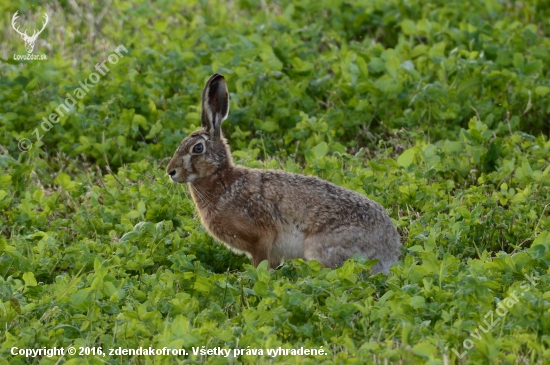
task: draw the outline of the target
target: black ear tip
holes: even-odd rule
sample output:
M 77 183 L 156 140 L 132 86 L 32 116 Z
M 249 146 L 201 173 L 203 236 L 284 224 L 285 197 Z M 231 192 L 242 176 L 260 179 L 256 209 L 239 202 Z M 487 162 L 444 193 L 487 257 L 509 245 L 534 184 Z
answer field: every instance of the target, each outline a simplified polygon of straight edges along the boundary
M 214 74 L 210 76 L 208 83 L 216 82 L 218 81 L 225 80 L 224 76 L 222 74 L 214 73 Z

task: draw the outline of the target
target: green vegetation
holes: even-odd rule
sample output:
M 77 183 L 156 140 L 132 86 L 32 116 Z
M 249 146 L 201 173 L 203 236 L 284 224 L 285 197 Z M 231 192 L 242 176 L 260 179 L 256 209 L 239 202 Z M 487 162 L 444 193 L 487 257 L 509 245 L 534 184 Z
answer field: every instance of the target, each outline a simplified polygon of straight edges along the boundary
M 20 1 L 0 3 L 2 38 L 0 72 L 0 364 L 179 364 L 183 363 L 402 364 L 541 364 L 550 362 L 550 80 L 550 3 L 541 0 L 433 1 L 420 0 L 316 1 L 187 1 L 81 2 L 40 2 Z M 383 205 L 397 225 L 405 246 L 402 259 L 388 276 L 367 274 L 373 264 L 358 257 L 331 271 L 314 262 L 290 261 L 277 271 L 251 267 L 245 257 L 234 255 L 204 232 L 185 186 L 170 184 L 163 170 L 180 141 L 199 126 L 200 92 L 210 73 L 224 73 L 231 93 L 231 113 L 223 128 L 237 163 L 252 167 L 279 169 L 316 175 L 369 196 Z M 12 348 L 35 349 L 71 346 L 108 349 L 186 348 L 189 356 L 109 355 L 94 354 L 28 358 L 11 355 Z M 128 50 L 71 110 L 45 130 L 42 123 L 120 44 Z M 11 26 L 11 17 L 18 9 L 23 30 L 47 12 L 51 20 L 36 42 L 34 54 L 47 54 L 48 61 L 15 61 L 12 54 L 26 54 L 23 41 Z M 210 356 L 192 354 L 192 347 L 264 350 L 264 355 Z M 325 349 L 326 356 L 268 355 L 265 349 Z M 22 153 L 17 143 L 27 137 L 33 148 Z

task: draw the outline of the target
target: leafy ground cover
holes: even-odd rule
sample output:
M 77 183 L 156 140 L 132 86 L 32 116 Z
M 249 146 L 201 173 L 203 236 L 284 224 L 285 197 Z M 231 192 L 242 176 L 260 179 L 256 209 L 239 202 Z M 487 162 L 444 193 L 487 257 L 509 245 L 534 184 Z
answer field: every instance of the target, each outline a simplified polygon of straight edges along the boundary
M 550 5 L 540 1 L 388 1 L 214 2 L 117 2 L 3 3 L 0 86 L 0 152 L 0 364 L 280 363 L 541 364 L 550 361 L 550 233 L 550 166 L 549 117 Z M 278 169 L 315 175 L 359 192 L 383 204 L 398 227 L 405 247 L 402 258 L 388 276 L 367 274 L 370 263 L 358 257 L 331 271 L 314 262 L 290 261 L 277 271 L 251 267 L 247 259 L 233 254 L 211 239 L 202 227 L 184 186 L 170 184 L 163 170 L 179 141 L 199 125 L 199 97 L 204 81 L 213 71 L 225 74 L 231 93 L 231 113 L 224 129 L 237 163 L 251 167 Z M 21 14 L 49 14 L 51 21 L 37 40 L 34 53 L 47 53 L 48 61 L 14 61 L 12 53 L 26 53 L 22 40 L 11 28 L 11 17 L 18 9 Z M 93 349 L 186 348 L 187 356 L 84 354 L 28 358 L 11 355 L 12 348 L 38 349 L 70 346 Z M 70 110 L 49 126 L 42 122 L 121 44 L 129 51 Z M 227 357 L 193 353 L 201 347 L 250 350 Z M 301 349 L 323 349 L 326 355 L 267 354 L 267 349 Z M 23 137 L 33 145 L 26 152 L 20 149 Z

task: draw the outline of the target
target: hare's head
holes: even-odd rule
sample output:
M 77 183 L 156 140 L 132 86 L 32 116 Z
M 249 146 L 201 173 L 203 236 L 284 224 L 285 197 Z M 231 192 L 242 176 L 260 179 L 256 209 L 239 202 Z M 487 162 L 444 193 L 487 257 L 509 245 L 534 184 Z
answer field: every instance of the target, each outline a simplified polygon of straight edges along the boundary
M 212 176 L 224 168 L 232 165 L 230 150 L 221 132 L 221 124 L 227 118 L 229 110 L 229 92 L 224 77 L 219 74 L 214 74 L 207 81 L 202 94 L 202 110 L 201 114 L 202 128 L 186 137 L 180 144 L 166 169 L 167 173 L 173 181 L 180 183 L 194 182 L 200 179 Z

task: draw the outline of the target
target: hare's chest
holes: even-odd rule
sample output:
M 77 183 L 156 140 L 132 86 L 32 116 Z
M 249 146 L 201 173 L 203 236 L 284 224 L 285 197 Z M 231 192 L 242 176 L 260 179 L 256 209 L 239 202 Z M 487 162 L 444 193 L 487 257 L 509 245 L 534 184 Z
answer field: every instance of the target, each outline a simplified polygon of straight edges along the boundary
M 247 216 L 244 216 L 238 212 L 233 212 L 230 214 L 225 214 L 221 211 L 205 208 L 207 209 L 199 209 L 202 223 L 209 233 L 218 240 L 223 242 L 231 249 L 236 252 L 250 252 L 252 249 L 262 237 L 262 233 Z

